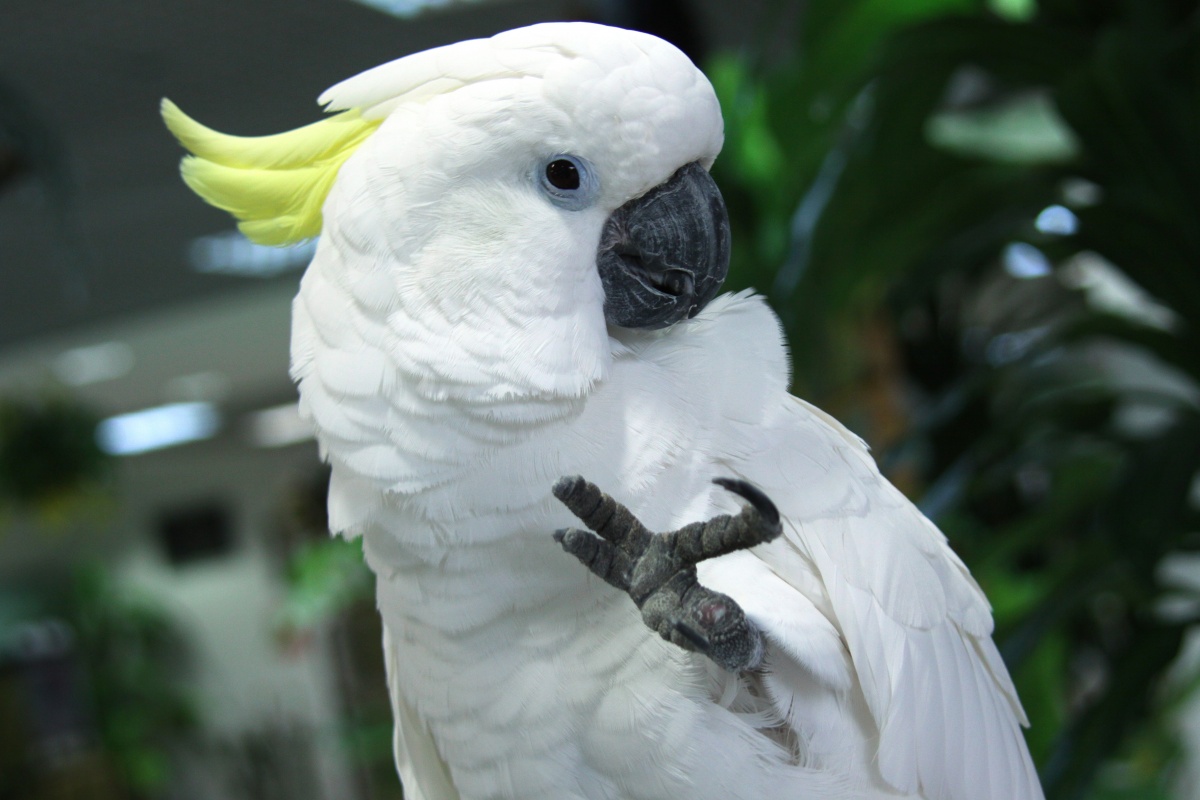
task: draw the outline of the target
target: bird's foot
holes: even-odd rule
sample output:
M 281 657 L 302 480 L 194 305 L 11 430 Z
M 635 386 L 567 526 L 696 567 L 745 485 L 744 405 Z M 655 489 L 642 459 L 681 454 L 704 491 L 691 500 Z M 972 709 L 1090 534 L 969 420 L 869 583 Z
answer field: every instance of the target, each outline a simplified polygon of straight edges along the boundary
M 646 624 L 668 641 L 688 650 L 703 654 L 722 667 L 735 672 L 756 668 L 763 658 L 762 634 L 732 598 L 698 584 L 696 566 L 697 562 L 774 540 L 782 531 L 777 508 L 763 492 L 743 480 L 720 478 L 713 482 L 749 501 L 738 514 L 719 516 L 659 535 L 648 531 L 628 509 L 579 476 L 560 478 L 552 491 L 591 531 L 574 528 L 558 530 L 553 538 L 598 576 L 629 595 L 640 610 Z

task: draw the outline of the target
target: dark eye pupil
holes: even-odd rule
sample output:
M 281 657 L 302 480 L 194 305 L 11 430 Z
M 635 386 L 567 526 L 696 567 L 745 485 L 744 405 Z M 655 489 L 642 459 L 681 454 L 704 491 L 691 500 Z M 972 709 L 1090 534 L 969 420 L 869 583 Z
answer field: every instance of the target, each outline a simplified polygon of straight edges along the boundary
M 548 164 L 545 171 L 548 182 L 553 186 L 561 190 L 571 190 L 578 189 L 580 185 L 580 178 L 578 170 L 572 162 L 564 159 L 558 159 Z

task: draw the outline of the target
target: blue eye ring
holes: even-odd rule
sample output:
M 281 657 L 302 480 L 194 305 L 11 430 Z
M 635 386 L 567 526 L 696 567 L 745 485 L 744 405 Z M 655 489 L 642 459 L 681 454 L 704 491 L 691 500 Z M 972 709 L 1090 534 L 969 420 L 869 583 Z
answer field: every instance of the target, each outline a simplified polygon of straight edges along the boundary
M 591 205 L 599 193 L 599 186 L 593 166 L 584 158 L 569 154 L 557 154 L 545 159 L 538 164 L 536 171 L 537 184 L 550 201 L 559 206 L 568 210 L 580 210 Z

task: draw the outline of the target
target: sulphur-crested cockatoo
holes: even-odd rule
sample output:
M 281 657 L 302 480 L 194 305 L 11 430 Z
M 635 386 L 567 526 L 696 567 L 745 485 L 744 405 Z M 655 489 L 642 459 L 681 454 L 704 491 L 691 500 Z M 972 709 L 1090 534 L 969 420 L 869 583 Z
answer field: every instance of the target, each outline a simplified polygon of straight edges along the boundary
M 1026 720 L 995 645 L 988 602 L 938 530 L 882 477 L 863 443 L 831 417 L 787 392 L 788 362 L 778 320 L 759 297 L 746 293 L 715 297 L 728 265 L 728 224 L 720 194 L 707 171 L 722 145 L 722 117 L 709 81 L 678 49 L 650 35 L 589 24 L 542 24 L 407 56 L 339 83 L 319 98 L 335 116 L 278 137 L 238 138 L 212 132 L 164 101 L 165 121 L 193 155 L 182 162 L 185 180 L 206 200 L 235 214 L 249 238 L 274 245 L 321 235 L 293 308 L 292 372 L 333 474 L 328 506 L 333 531 L 361 537 L 377 578 L 400 773 L 409 798 L 623 798 L 653 800 L 910 797 L 931 800 L 1023 800 L 1042 796 L 1019 726 Z

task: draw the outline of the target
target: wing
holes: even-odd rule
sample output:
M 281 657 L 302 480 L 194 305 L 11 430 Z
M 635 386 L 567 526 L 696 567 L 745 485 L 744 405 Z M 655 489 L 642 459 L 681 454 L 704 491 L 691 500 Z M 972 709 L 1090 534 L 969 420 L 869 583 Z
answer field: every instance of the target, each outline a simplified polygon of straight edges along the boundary
M 790 604 L 806 604 L 825 617 L 802 634 L 767 611 L 763 596 L 769 589 L 760 581 L 748 612 L 775 643 L 802 667 L 815 659 L 804 652 L 824 623 L 839 633 L 878 736 L 877 766 L 884 781 L 896 790 L 934 800 L 1042 798 L 1042 792 L 1019 726 L 1027 722 L 1006 668 L 991 638 L 993 624 L 987 599 L 937 528 L 882 476 L 864 444 L 827 414 L 793 397 L 753 437 L 764 446 L 739 460 L 734 469 L 764 489 L 776 502 L 786 520 L 784 538 L 754 552 L 794 593 Z M 788 679 L 784 674 L 772 695 L 786 694 Z M 775 609 L 787 593 L 776 588 Z
M 388 684 L 394 719 L 394 755 L 405 797 L 409 800 L 461 800 L 453 785 L 447 769 L 428 730 L 402 695 L 396 679 L 396 666 L 399 660 L 393 637 L 385 621 L 383 642 Z

